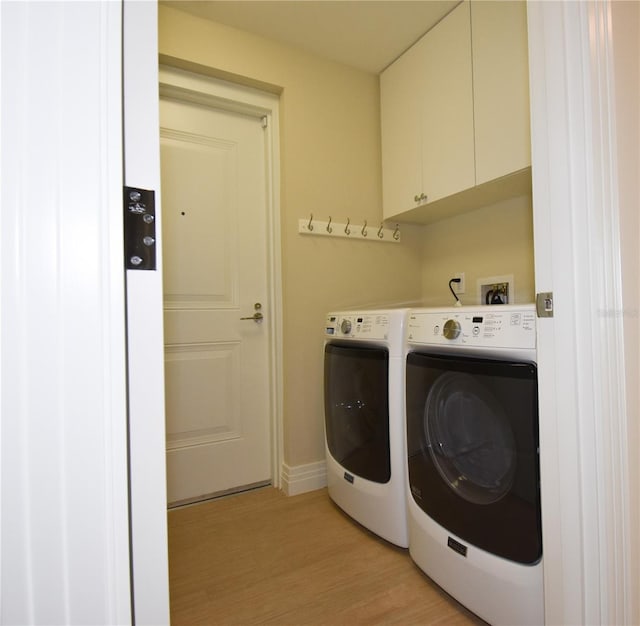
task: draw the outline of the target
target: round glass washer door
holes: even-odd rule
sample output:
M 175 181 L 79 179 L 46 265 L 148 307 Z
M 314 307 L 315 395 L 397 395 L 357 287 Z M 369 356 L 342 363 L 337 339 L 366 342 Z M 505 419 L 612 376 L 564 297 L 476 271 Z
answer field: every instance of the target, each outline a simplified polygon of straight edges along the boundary
M 427 397 L 424 412 L 424 429 L 428 449 L 435 467 L 445 482 L 462 498 L 476 504 L 490 504 L 498 501 L 508 493 L 512 485 L 516 469 L 517 455 L 515 442 L 509 422 L 500 404 L 490 391 L 469 374 L 448 371 L 436 380 Z

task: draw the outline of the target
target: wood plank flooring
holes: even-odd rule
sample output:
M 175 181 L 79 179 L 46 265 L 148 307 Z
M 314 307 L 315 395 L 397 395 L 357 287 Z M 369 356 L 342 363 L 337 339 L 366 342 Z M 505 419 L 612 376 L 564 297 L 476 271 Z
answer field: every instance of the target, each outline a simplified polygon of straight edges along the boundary
M 234 625 L 271 624 L 281 626 L 317 625 L 357 625 L 396 624 L 464 626 L 485 624 L 436 586 L 413 564 L 407 551 L 385 542 L 348 518 L 329 498 L 326 489 L 289 497 L 271 487 L 169 511 L 169 533 L 171 619 L 173 626 L 192 625 Z

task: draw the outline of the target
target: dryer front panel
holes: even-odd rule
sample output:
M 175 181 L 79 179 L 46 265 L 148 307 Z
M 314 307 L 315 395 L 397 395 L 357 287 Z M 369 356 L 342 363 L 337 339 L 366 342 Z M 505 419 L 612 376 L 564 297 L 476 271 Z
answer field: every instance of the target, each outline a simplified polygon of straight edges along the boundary
M 413 500 L 426 514 L 451 533 L 477 547 L 512 561 L 529 564 L 538 562 L 542 553 L 539 484 L 537 374 L 535 364 L 451 356 L 438 356 L 412 351 L 407 358 L 406 383 L 406 406 L 409 485 Z
M 389 396 L 388 392 L 389 354 L 387 348 L 328 344 L 325 347 L 324 372 L 325 426 L 327 446 L 332 457 L 351 474 L 377 483 L 387 483 L 391 476 L 389 433 Z

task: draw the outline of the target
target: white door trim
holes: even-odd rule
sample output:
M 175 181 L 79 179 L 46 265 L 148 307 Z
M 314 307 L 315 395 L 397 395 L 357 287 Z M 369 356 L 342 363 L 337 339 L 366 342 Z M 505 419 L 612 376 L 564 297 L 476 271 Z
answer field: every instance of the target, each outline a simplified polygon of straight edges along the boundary
M 267 321 L 272 342 L 269 348 L 272 377 L 270 382 L 271 394 L 271 475 L 273 487 L 281 488 L 284 458 L 283 427 L 283 396 L 282 309 L 280 203 L 279 97 L 271 93 L 164 65 L 159 69 L 159 91 L 161 96 L 172 97 L 266 119 L 266 150 L 265 159 L 267 166 L 267 218 L 268 292 L 273 312 Z
M 162 218 L 160 188 L 160 161 L 157 77 L 157 3 L 125 0 L 123 20 L 124 169 L 125 185 L 156 191 L 156 211 L 157 271 L 126 270 L 130 477 L 132 582 L 134 603 L 134 622 L 140 626 L 170 623 L 169 598 L 165 439 L 163 325 L 162 306 Z
M 2 401 L 0 408 L 1 534 L 0 618 L 3 624 L 126 624 L 132 622 L 129 560 L 124 299 L 124 275 L 122 261 L 122 109 L 121 94 L 122 2 L 56 3 L 0 2 L 1 97 L 0 162 L 1 195 L 0 222 Z
M 538 320 L 538 352 L 540 407 L 540 442 L 545 590 L 545 619 L 548 624 L 631 623 L 629 560 L 630 525 L 627 434 L 625 403 L 621 273 L 615 145 L 615 111 L 612 101 L 613 85 L 610 8 L 608 1 L 587 2 L 528 2 L 536 292 L 554 291 L 554 318 Z

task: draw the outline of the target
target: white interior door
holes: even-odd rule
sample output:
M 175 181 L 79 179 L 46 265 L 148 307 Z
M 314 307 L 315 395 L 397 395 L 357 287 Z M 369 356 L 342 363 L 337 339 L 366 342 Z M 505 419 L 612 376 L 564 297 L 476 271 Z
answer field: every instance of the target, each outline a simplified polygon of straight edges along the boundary
M 161 98 L 160 113 L 161 168 L 164 230 L 165 386 L 167 430 L 167 486 L 170 505 L 271 482 L 271 388 L 269 324 L 264 322 L 271 313 L 268 285 L 265 138 L 262 118 L 173 98 Z

